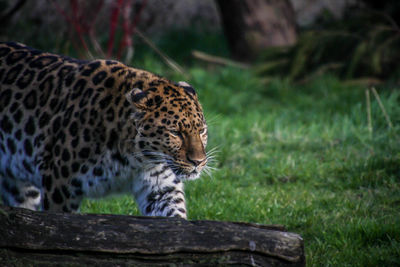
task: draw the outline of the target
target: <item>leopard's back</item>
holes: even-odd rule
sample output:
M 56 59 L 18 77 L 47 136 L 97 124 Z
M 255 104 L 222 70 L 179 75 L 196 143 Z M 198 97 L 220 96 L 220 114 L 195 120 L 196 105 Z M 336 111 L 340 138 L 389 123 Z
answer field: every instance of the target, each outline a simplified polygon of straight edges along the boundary
M 63 57 L 39 51 L 17 43 L 0 43 L 0 175 L 17 179 L 23 182 L 29 182 L 41 188 L 41 177 L 39 173 L 39 155 L 43 152 L 48 130 L 52 116 L 58 112 L 63 104 L 61 100 L 65 95 L 65 91 L 61 90 L 60 83 L 79 66 L 79 62 Z M 14 183 L 4 186 L 15 193 L 19 186 Z M 8 193 L 3 191 L 3 195 Z M 27 193 L 36 194 L 28 191 Z
M 108 131 L 106 127 L 114 128 L 114 123 L 119 119 L 114 115 L 109 120 L 105 120 L 101 109 L 112 104 L 108 102 L 109 88 L 114 86 L 114 78 L 109 77 L 110 66 L 123 65 L 115 61 L 96 60 L 92 61 L 82 61 L 59 55 L 39 51 L 18 43 L 0 43 L 0 177 L 2 177 L 2 199 L 6 204 L 17 205 L 30 198 L 23 195 L 29 194 L 44 198 L 44 208 L 47 209 L 51 203 L 57 202 L 62 205 L 65 200 L 74 196 L 79 200 L 83 194 L 96 197 L 103 195 L 108 191 L 121 191 L 126 184 L 104 177 L 114 175 L 111 166 L 116 165 L 111 158 L 110 153 L 105 153 L 107 142 L 117 138 L 117 133 Z M 40 205 L 34 201 L 34 205 L 27 203 L 25 207 L 37 209 Z M 100 164 L 109 165 L 110 168 L 95 167 Z M 81 180 L 90 180 L 90 187 L 85 183 Z M 70 211 L 71 207 L 63 207 L 63 211 Z M 71 184 L 79 185 L 79 188 L 71 188 Z M 128 113 L 122 112 L 121 116 L 127 117 Z M 123 106 L 123 100 L 115 106 Z M 107 110 L 110 114 L 111 107 Z

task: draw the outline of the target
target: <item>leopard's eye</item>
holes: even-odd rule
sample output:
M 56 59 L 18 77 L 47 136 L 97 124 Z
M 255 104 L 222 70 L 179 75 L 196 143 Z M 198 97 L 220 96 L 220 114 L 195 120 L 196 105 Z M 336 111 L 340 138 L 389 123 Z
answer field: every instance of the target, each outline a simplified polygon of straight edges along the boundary
M 207 128 L 204 128 L 200 130 L 200 135 L 203 135 L 207 133 Z
M 181 138 L 183 138 L 183 136 L 181 132 L 172 130 L 170 132 L 173 136 Z

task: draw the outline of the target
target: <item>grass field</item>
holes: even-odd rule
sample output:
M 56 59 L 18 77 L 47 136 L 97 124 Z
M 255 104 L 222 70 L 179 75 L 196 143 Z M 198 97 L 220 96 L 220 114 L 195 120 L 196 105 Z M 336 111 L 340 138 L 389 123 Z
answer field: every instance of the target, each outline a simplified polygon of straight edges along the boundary
M 189 62 L 190 50 L 195 48 L 218 55 L 227 56 L 227 49 L 223 42 L 213 35 L 203 36 L 176 34 L 161 48 L 180 62 L 186 62 L 187 70 L 191 78 L 187 80 L 196 88 L 204 108 L 209 125 L 209 150 L 216 148 L 216 160 L 213 165 L 218 169 L 209 176 L 205 176 L 198 180 L 186 183 L 186 194 L 189 219 L 194 220 L 208 219 L 213 220 L 239 221 L 285 225 L 289 231 L 300 233 L 304 237 L 307 266 L 394 266 L 400 263 L 400 90 L 387 87 L 377 88 L 384 106 L 393 124 L 390 128 L 375 98 L 371 93 L 371 115 L 372 132 L 368 127 L 365 88 L 347 84 L 330 76 L 325 76 L 304 85 L 294 85 L 287 81 L 277 79 L 266 85 L 249 70 L 242 70 L 225 67 L 211 67 Z M 119 196 L 101 200 L 86 200 L 81 211 L 91 213 L 106 213 L 140 215 L 131 196 Z M 136 51 L 135 62 L 131 64 L 160 74 L 176 81 L 184 79 L 167 68 L 158 57 L 150 52 L 141 53 L 140 46 Z
M 288 230 L 301 234 L 305 242 L 307 266 L 393 266 L 400 263 L 400 90 L 381 88 L 377 91 L 394 126 L 390 128 L 375 98 L 371 95 L 372 133 L 368 127 L 365 88 L 347 85 L 333 77 L 325 76 L 306 85 L 296 86 L 284 80 L 276 80 L 265 86 L 252 72 L 225 67 L 206 70 L 192 65 L 188 70 L 191 76 L 190 83 L 197 89 L 209 123 L 209 150 L 214 148 L 218 151 L 214 165 L 218 169 L 210 176 L 205 176 L 199 180 L 185 183 L 189 219 L 194 220 L 204 219 L 253 222 L 265 224 L 284 224 Z M 139 214 L 134 202 L 128 195 L 100 201 L 85 201 L 82 212 Z M 180 80 L 179 76 L 171 74 L 165 66 L 150 57 L 139 62 L 140 66 L 168 76 L 173 79 Z

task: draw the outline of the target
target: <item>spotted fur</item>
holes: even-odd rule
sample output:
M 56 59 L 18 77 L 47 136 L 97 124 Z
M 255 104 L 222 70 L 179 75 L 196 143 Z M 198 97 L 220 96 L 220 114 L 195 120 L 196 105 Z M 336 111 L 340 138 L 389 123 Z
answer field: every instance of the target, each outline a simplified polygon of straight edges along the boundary
M 133 194 L 143 215 L 186 217 L 183 181 L 198 178 L 207 162 L 205 150 L 207 139 L 207 126 L 195 90 L 185 82 L 175 83 L 146 71 L 132 68 L 116 61 L 106 60 L 81 61 L 58 55 L 42 52 L 17 43 L 0 43 L 0 192 L 4 204 L 33 209 L 69 212 L 78 210 L 83 197 L 99 198 L 112 193 L 129 192 Z

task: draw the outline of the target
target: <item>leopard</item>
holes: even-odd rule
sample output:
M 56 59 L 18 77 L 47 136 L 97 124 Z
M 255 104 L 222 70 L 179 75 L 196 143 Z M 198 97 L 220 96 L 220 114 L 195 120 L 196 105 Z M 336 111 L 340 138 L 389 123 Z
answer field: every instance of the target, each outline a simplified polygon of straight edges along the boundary
M 41 51 L 18 42 L 0 42 L 0 191 L 3 205 L 40 211 L 59 212 L 79 212 L 82 200 L 86 198 L 98 199 L 114 194 L 128 194 L 132 195 L 141 214 L 145 216 L 180 217 L 187 220 L 184 182 L 197 179 L 208 166 L 209 157 L 206 152 L 208 128 L 196 90 L 188 82 L 174 82 L 148 71 L 130 67 L 116 60 L 106 59 L 83 60 Z

